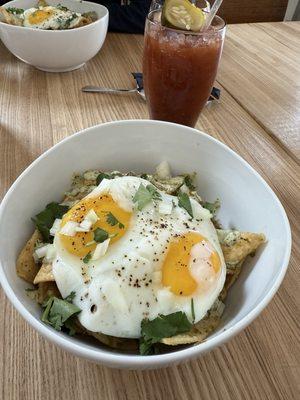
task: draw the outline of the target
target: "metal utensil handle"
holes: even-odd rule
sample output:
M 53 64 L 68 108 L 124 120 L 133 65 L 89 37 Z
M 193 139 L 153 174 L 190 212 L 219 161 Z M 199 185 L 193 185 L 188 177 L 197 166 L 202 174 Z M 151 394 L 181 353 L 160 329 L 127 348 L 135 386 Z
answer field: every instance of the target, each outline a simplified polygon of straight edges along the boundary
M 83 93 L 84 92 L 88 92 L 107 93 L 126 93 L 135 92 L 138 90 L 136 89 L 123 89 L 115 88 L 117 89 L 111 88 L 105 88 L 94 86 L 86 86 L 82 88 Z

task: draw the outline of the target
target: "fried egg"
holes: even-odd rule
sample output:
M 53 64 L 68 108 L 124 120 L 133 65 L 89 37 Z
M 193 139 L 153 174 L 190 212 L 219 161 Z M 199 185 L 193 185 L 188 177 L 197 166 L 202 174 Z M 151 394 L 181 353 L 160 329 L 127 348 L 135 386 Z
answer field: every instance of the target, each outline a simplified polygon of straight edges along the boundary
M 118 337 L 129 338 L 139 338 L 141 333 L 141 321 L 145 318 L 154 319 L 160 314 L 168 314 L 178 311 L 184 312 L 192 323 L 196 323 L 204 317 L 217 298 L 224 285 L 226 268 L 216 231 L 211 221 L 211 214 L 194 200 L 190 198 L 193 214 L 193 219 L 178 203 L 178 198 L 158 191 L 161 199 L 151 201 L 139 210 L 133 198 L 141 184 L 146 187 L 150 183 L 142 178 L 126 176 L 109 180 L 105 179 L 87 196 L 70 209 L 63 217 L 59 231 L 55 233 L 54 243 L 56 256 L 53 262 L 53 275 L 63 298 L 75 291 L 74 303 L 82 310 L 78 316 L 81 324 L 88 330 Z M 87 257 L 96 253 L 98 244 L 93 241 L 96 228 L 106 231 L 110 238 L 106 240 L 105 252 L 99 257 Z M 84 223 L 87 213 L 94 215 L 93 225 L 86 231 L 80 231 L 80 226 Z M 70 235 L 63 233 L 70 224 L 79 225 L 79 231 Z M 116 218 L 112 220 L 108 215 L 112 215 Z
M 82 18 L 81 14 L 73 12 L 67 9 L 63 8 L 64 9 L 51 6 L 45 6 L 47 7 L 32 8 L 25 10 L 23 16 L 23 26 L 28 27 L 49 30 L 70 29 L 77 26 L 80 22 Z

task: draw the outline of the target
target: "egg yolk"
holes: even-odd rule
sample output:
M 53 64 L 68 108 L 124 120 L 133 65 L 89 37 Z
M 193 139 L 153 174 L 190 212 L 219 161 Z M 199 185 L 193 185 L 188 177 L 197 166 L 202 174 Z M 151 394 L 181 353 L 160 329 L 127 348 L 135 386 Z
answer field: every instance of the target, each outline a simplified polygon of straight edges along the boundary
M 63 247 L 70 253 L 79 257 L 83 257 L 95 249 L 97 243 L 90 244 L 94 239 L 94 232 L 97 227 L 105 230 L 108 234 L 113 236 L 110 240 L 110 244 L 111 244 L 119 240 L 125 233 L 130 223 L 131 213 L 124 211 L 113 199 L 110 195 L 105 194 L 97 197 L 84 199 L 71 208 L 65 215 L 62 220 L 61 226 L 64 226 L 68 221 L 72 221 L 80 223 L 83 221 L 86 215 L 90 210 L 94 210 L 98 217 L 98 221 L 94 224 L 89 232 L 77 232 L 75 236 L 69 236 L 60 234 L 60 239 Z M 110 212 L 118 221 L 113 227 L 109 222 L 108 216 Z
M 32 25 L 36 25 L 41 23 L 48 19 L 52 14 L 53 16 L 53 11 L 47 10 L 48 11 L 42 10 L 35 10 L 30 16 L 29 14 L 28 20 L 31 26 Z
M 189 266 L 192 261 L 191 258 L 191 250 L 193 246 L 201 242 L 208 243 L 207 239 L 198 233 L 194 232 L 190 232 L 175 238 L 170 244 L 166 258 L 165 258 L 162 270 L 162 285 L 170 288 L 170 291 L 176 295 L 187 296 L 192 295 L 199 285 L 190 272 Z M 216 251 L 211 252 L 207 261 L 213 268 L 216 274 L 220 269 L 221 264 L 220 257 Z

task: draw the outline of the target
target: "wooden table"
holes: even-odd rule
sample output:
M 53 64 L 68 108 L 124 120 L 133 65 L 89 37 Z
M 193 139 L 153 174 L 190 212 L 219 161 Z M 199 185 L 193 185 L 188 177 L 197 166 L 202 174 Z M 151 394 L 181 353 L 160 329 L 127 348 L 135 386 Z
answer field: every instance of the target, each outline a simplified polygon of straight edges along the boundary
M 288 214 L 293 231 L 294 245 L 290 264 L 285 280 L 271 304 L 248 328 L 227 344 L 192 362 L 156 371 L 132 372 L 112 370 L 76 358 L 47 342 L 18 315 L 0 290 L 0 398 L 4 400 L 36 400 L 151 399 L 224 399 L 299 399 L 300 350 L 299 345 L 299 245 L 300 235 L 299 228 L 300 80 L 300 22 L 288 23 L 254 24 L 229 26 L 223 57 L 217 84 L 222 90 L 222 101 L 206 108 L 196 126 L 226 143 L 246 159 L 266 180 L 278 195 Z M 123 96 L 82 94 L 80 88 L 87 84 L 122 87 L 134 85 L 129 71 L 141 71 L 142 36 L 110 34 L 100 54 L 79 71 L 63 74 L 46 74 L 24 64 L 13 57 L 4 47 L 0 45 L 0 76 L 1 194 L 3 195 L 14 180 L 35 158 L 58 141 L 78 130 L 109 120 L 147 117 L 146 104 L 136 95 Z

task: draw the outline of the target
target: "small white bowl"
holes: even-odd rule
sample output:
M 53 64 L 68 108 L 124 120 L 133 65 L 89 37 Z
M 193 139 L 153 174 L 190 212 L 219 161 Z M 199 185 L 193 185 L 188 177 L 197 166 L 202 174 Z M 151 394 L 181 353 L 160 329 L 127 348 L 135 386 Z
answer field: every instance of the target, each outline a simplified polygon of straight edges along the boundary
M 96 55 L 101 48 L 106 37 L 108 25 L 108 11 L 106 7 L 98 4 L 86 1 L 82 2 L 71 0 L 47 0 L 48 5 L 55 5 L 60 4 L 67 7 L 73 11 L 82 13 L 90 11 L 95 11 L 98 15 L 98 19 L 94 22 L 88 25 L 78 28 L 67 30 L 43 30 L 31 28 L 15 26 L 0 22 L 0 38 L 11 53 L 21 60 L 41 70 L 51 72 L 65 72 L 74 70 L 80 68 L 89 60 Z M 37 0 L 14 0 L 5 4 L 4 7 L 13 7 L 25 9 L 37 6 Z
M 39 332 L 48 339 L 74 354 L 111 367 L 136 369 L 155 368 L 168 365 L 199 356 L 230 339 L 249 324 L 264 308 L 275 294 L 285 274 L 289 260 L 291 245 L 291 236 L 289 223 L 284 210 L 276 195 L 254 169 L 228 147 L 210 136 L 191 128 L 165 122 L 142 120 L 129 120 L 109 123 L 89 128 L 65 139 L 43 154 L 24 171 L 8 191 L 0 207 L 0 278 L 2 286 L 11 302 L 26 320 Z M 34 229 L 31 218 L 52 201 L 60 201 L 63 192 L 70 186 L 70 178 L 75 171 L 84 171 L 91 168 L 126 171 L 151 172 L 161 160 L 168 160 L 174 173 L 197 171 L 198 192 L 207 200 L 221 199 L 221 209 L 218 217 L 225 227 L 233 226 L 243 230 L 265 233 L 268 243 L 258 251 L 254 258 L 249 258 L 245 264 L 241 275 L 230 291 L 221 324 L 215 332 L 202 343 L 165 354 L 150 356 L 131 355 L 119 353 L 100 344 L 96 345 L 56 331 L 40 321 L 41 308 L 26 296 L 25 289 L 29 285 L 16 275 L 15 266 L 18 253 Z

